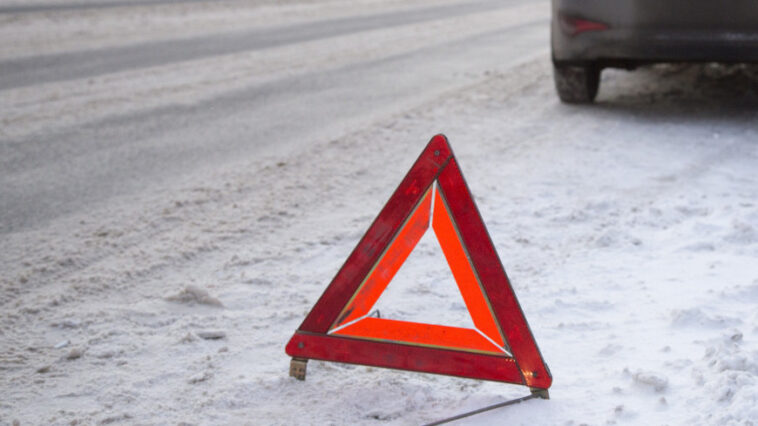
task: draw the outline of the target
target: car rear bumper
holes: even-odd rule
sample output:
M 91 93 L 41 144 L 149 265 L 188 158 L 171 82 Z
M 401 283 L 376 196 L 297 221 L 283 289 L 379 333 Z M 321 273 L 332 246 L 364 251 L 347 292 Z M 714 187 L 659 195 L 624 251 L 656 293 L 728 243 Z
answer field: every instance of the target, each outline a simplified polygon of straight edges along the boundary
M 569 37 L 560 35 L 553 37 L 553 59 L 558 62 L 584 62 L 588 61 L 609 62 L 702 62 L 706 61 L 723 62 L 758 62 L 758 32 L 716 32 L 636 30 L 623 29 L 615 30 L 594 31 Z
M 733 0 L 729 2 L 721 2 L 710 0 L 630 0 L 553 0 L 553 10 L 551 28 L 551 40 L 554 61 L 563 63 L 595 61 L 609 65 L 648 62 L 699 62 L 703 61 L 726 62 L 758 62 L 758 7 L 754 0 Z M 571 26 L 576 22 L 581 22 L 578 26 Z

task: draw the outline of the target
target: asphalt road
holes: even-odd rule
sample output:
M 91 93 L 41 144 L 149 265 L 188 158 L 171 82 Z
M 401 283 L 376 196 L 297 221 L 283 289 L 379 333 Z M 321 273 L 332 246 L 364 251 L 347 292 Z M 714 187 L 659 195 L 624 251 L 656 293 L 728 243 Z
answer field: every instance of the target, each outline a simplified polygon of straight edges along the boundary
M 390 12 L 364 16 L 322 20 L 277 28 L 220 34 L 194 38 L 145 43 L 90 51 L 72 52 L 51 55 L 33 56 L 25 58 L 0 62 L 0 68 L 3 72 L 0 76 L 0 89 L 22 87 L 56 81 L 76 79 L 117 72 L 126 69 L 143 68 L 233 53 L 264 49 L 368 31 L 431 21 L 501 8 L 515 2 L 488 2 L 462 3 L 430 7 L 410 11 Z M 123 3 L 103 3 L 115 7 Z M 60 10 L 63 6 L 52 10 Z
M 233 167 L 243 159 L 285 149 L 293 149 L 304 140 L 331 138 L 384 116 L 394 114 L 482 78 L 482 72 L 503 69 L 534 53 L 546 51 L 547 21 L 545 17 L 478 31 L 398 52 L 367 54 L 363 60 L 331 68 L 283 74 L 278 78 L 192 103 L 180 102 L 89 120 L 84 113 L 80 122 L 51 128 L 42 127 L 21 137 L 1 137 L 0 145 L 0 232 L 9 233 L 39 227 L 58 217 L 94 208 L 114 198 L 181 183 L 188 176 Z M 190 38 L 166 39 L 87 50 L 70 50 L 48 55 L 32 55 L 0 61 L 0 91 L 35 88 L 79 80 L 85 92 L 88 78 L 205 59 L 211 67 L 215 57 L 322 41 L 335 44 L 334 55 L 339 56 L 342 48 L 356 48 L 351 40 L 356 34 L 373 34 L 378 38 L 407 25 L 430 25 L 441 19 L 460 18 L 516 7 L 525 2 L 509 1 L 481 1 L 426 6 L 409 10 L 389 10 L 346 17 L 319 19 L 294 24 L 211 34 Z M 1 11 L 14 14 L 12 7 Z M 117 13 L 117 3 L 110 9 Z
M 12 14 L 42 12 L 77 11 L 110 8 L 118 8 L 129 7 L 137 5 L 166 5 L 184 3 L 197 3 L 208 2 L 208 0 L 115 0 L 109 1 L 85 1 L 57 3 L 32 3 L 5 5 L 0 6 L 0 14 Z M 225 0 L 215 0 L 220 2 Z

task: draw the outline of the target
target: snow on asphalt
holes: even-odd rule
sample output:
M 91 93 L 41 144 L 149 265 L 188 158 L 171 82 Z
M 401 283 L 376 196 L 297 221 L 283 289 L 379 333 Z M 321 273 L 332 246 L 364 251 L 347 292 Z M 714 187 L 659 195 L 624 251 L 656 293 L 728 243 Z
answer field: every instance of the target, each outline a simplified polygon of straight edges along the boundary
M 383 29 L 365 30 L 344 38 L 329 37 L 270 48 L 214 55 L 210 67 L 208 57 L 155 66 L 144 67 L 73 79 L 5 89 L 0 106 L 0 137 L 19 138 L 88 123 L 93 123 L 111 116 L 132 114 L 149 109 L 166 108 L 177 105 L 192 105 L 241 91 L 252 86 L 261 86 L 290 77 L 318 71 L 329 71 L 364 61 L 398 55 L 433 44 L 442 44 L 481 33 L 536 20 L 544 17 L 544 6 L 526 5 L 474 14 L 463 18 L 454 16 L 447 18 L 401 26 L 390 31 Z M 111 26 L 103 29 L 103 34 L 75 33 L 67 34 L 80 48 L 88 47 L 87 42 L 99 41 L 97 46 L 120 47 L 119 37 L 134 42 L 151 33 L 143 31 L 124 34 Z M 288 8 L 283 7 L 271 18 L 283 25 L 294 25 L 288 21 L 299 15 L 287 13 Z M 204 26 L 193 26 L 185 21 L 185 36 L 193 35 L 193 40 L 205 35 Z M 230 22 L 252 26 L 265 36 L 265 27 L 243 15 Z M 346 11 L 341 9 L 338 14 L 323 5 L 318 11 L 327 19 L 340 19 Z M 27 41 L 24 43 L 6 43 L 14 54 L 17 44 L 28 51 L 39 47 Z M 203 17 L 202 22 L 218 31 L 219 24 L 210 26 L 216 21 L 201 11 L 194 13 Z M 354 5 L 345 10 L 365 14 L 372 10 L 368 1 L 362 9 Z M 72 20 L 79 27 L 89 28 L 88 22 L 80 17 Z M 50 37 L 49 31 L 40 31 L 39 17 L 35 25 L 36 33 Z M 67 43 L 54 43 L 58 49 L 66 49 Z M 43 45 L 52 44 L 47 38 L 39 42 Z M 178 35 L 164 28 L 162 34 Z M 254 40 L 258 33 L 250 33 L 249 37 Z
M 559 105 L 553 92 L 548 56 L 538 55 L 505 72 L 490 72 L 481 82 L 331 140 L 306 141 L 298 151 L 250 159 L 244 168 L 222 170 L 187 181 L 181 190 L 157 190 L 119 199 L 88 213 L 61 218 L 44 227 L 3 235 L 0 263 L 2 285 L 0 295 L 0 423 L 45 424 L 420 424 L 527 394 L 524 387 L 416 373 L 310 361 L 306 382 L 289 378 L 285 344 L 432 135 L 443 131 L 450 141 L 554 379 L 550 400 L 535 400 L 472 417 L 458 424 L 755 424 L 758 417 L 758 185 L 757 72 L 747 67 L 669 66 L 627 72 L 605 71 L 598 104 L 587 108 Z M 401 271 L 404 279 L 390 285 L 419 318 L 462 318 L 439 252 L 424 248 Z

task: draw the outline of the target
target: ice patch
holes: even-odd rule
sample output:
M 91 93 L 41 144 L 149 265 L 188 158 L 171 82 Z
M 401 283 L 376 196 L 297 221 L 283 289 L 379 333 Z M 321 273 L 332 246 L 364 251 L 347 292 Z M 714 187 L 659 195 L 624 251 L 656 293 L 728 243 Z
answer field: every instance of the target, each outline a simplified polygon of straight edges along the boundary
M 739 221 L 735 221 L 732 225 L 732 231 L 725 236 L 724 239 L 729 242 L 742 245 L 754 244 L 758 242 L 758 231 L 751 225 L 747 223 Z
M 603 233 L 596 237 L 594 241 L 597 247 L 606 248 L 622 246 L 630 244 L 636 246 L 642 245 L 642 241 L 638 238 L 631 236 L 624 232 L 619 231 L 615 229 L 608 229 Z
M 723 291 L 720 295 L 725 298 L 737 300 L 745 302 L 758 302 L 758 280 L 754 280 L 752 284 L 744 287 L 739 285 L 735 286 Z
M 197 332 L 197 336 L 203 339 L 208 340 L 216 340 L 223 339 L 226 337 L 226 333 L 223 331 L 218 330 L 215 330 L 211 331 L 201 331 Z
M 715 244 L 708 242 L 698 242 L 696 243 L 690 244 L 683 247 L 682 246 L 682 250 L 686 251 L 695 252 L 710 252 L 715 251 Z
M 613 413 L 617 418 L 625 420 L 629 420 L 633 419 L 637 417 L 637 413 L 623 405 L 618 405 L 614 408 Z
M 220 307 L 223 306 L 219 299 L 210 295 L 207 291 L 193 285 L 188 285 L 182 291 L 175 295 L 166 297 L 165 300 L 175 302 L 189 304 L 201 304 Z
M 689 308 L 691 309 L 677 310 L 672 310 L 672 325 L 676 327 L 711 327 L 713 328 L 731 326 L 739 324 L 741 321 L 737 318 L 730 318 L 717 315 L 711 317 L 698 308 Z
M 74 348 L 69 351 L 65 358 L 67 360 L 75 360 L 81 358 L 84 352 L 82 349 L 78 348 Z
M 604 348 L 599 351 L 598 350 L 598 355 L 605 357 L 610 357 L 616 354 L 622 350 L 624 349 L 621 345 L 613 344 L 609 344 L 604 347 Z
M 187 383 L 190 384 L 196 384 L 207 381 L 213 377 L 212 373 L 211 373 L 207 371 L 205 372 L 199 373 L 192 376 L 188 379 Z
M 682 205 L 675 207 L 675 210 L 681 214 L 686 217 L 701 216 L 706 216 L 710 213 L 709 209 L 705 207 L 701 207 L 686 205 Z
M 632 373 L 626 368 L 624 372 L 630 375 L 634 383 L 653 390 L 658 393 L 665 391 L 668 387 L 668 379 L 663 375 L 651 372 L 639 371 Z

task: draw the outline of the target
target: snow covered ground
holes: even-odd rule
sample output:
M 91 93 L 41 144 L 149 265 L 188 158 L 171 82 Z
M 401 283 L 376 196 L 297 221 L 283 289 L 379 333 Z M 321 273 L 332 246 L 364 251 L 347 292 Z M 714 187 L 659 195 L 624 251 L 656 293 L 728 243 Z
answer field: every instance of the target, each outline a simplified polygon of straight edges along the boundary
M 272 150 L 165 184 L 161 183 L 0 237 L 0 424 L 420 424 L 528 394 L 524 387 L 431 375 L 310 361 L 306 382 L 290 379 L 284 346 L 431 136 L 442 131 L 448 136 L 554 380 L 550 400 L 535 400 L 472 417 L 458 424 L 757 424 L 758 416 L 758 70 L 749 67 L 663 66 L 629 72 L 605 71 L 597 106 L 561 106 L 554 94 L 546 47 L 465 80 L 467 84 L 373 116 L 370 122 L 302 141 L 294 150 Z M 404 319 L 438 318 L 450 322 L 467 322 L 444 260 L 432 242 L 426 240 L 391 285 L 381 310 Z M 56 112 L 66 106 L 34 100 L 54 112 L 7 124 L 7 139 L 70 124 Z M 313 8 L 313 4 L 267 2 L 260 8 L 278 19 L 299 19 L 286 11 Z M 193 102 L 239 83 L 233 79 L 170 102 Z M 109 115 L 140 107 L 125 97 L 105 100 Z M 362 7 L 332 1 L 317 9 L 325 15 L 354 12 Z M 216 6 L 188 3 L 180 7 L 211 9 L 224 25 L 242 25 Z M 4 99 L 1 120 L 27 106 Z M 65 84 L 20 88 L 32 94 Z M 30 12 L 15 19 L 47 19 L 45 13 Z M 117 16 L 118 7 L 86 12 Z M 147 85 L 154 75 L 130 75 Z M 382 2 L 366 2 L 366 7 L 381 8 Z M 15 49 L 3 42 L 3 55 Z

